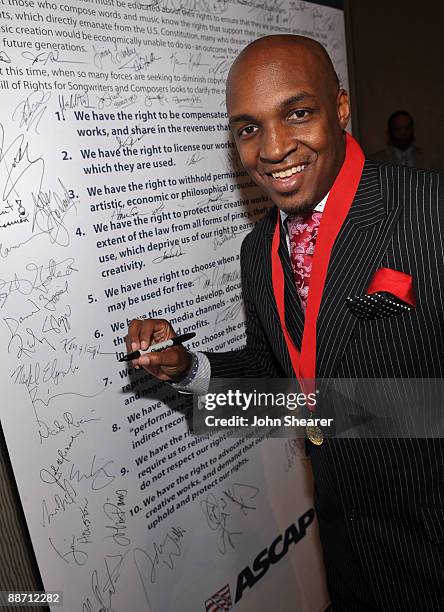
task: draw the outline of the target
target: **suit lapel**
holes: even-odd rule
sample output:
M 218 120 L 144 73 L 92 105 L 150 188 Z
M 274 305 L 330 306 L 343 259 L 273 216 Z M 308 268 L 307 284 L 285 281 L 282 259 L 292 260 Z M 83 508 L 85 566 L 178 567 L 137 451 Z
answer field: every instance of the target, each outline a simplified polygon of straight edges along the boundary
M 334 376 L 336 370 L 357 320 L 347 307 L 345 299 L 349 296 L 363 294 L 372 276 L 378 267 L 392 235 L 401 210 L 399 205 L 391 207 L 386 193 L 383 198 L 379 166 L 366 160 L 360 183 L 347 218 L 337 237 L 332 251 L 317 324 L 317 376 L 322 377 Z
M 297 291 L 295 282 L 293 269 L 291 263 L 286 240 L 286 231 L 282 230 L 279 250 L 279 254 L 282 264 L 285 282 L 285 292 L 284 296 L 285 304 L 285 318 L 288 331 L 295 345 L 299 350 L 301 349 L 303 332 L 305 317 L 300 304 L 300 300 Z
M 301 346 L 304 321 L 304 316 L 302 312 L 294 281 L 293 272 L 286 243 L 285 232 L 281 230 L 281 240 L 279 250 L 279 255 L 281 259 L 284 274 L 285 284 L 285 308 L 286 324 L 293 341 L 299 350 Z M 276 323 L 274 327 L 278 336 L 277 341 L 273 343 L 275 347 L 282 347 L 281 356 L 284 368 L 290 378 L 293 371 L 290 358 L 286 346 L 283 334 L 280 328 L 279 316 L 273 291 L 271 263 L 271 249 L 277 216 L 277 211 L 274 206 L 265 219 L 265 243 L 264 256 L 261 267 L 268 299 L 271 306 Z

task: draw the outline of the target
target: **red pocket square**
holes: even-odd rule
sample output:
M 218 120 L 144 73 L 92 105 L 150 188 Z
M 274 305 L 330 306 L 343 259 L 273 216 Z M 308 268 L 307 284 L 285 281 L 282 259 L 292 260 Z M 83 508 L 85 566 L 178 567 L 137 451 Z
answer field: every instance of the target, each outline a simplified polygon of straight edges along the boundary
M 376 271 L 367 288 L 366 294 L 370 295 L 381 292 L 386 292 L 391 294 L 403 302 L 414 308 L 416 307 L 416 300 L 414 292 L 412 276 L 403 272 L 387 268 L 381 268 Z

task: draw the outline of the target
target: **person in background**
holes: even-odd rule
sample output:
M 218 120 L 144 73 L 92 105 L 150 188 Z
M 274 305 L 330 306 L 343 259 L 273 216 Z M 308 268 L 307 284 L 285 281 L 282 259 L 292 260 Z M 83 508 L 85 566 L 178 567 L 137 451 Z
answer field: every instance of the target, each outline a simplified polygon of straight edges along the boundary
M 388 147 L 385 149 L 370 155 L 370 158 L 393 164 L 424 169 L 433 169 L 437 170 L 441 169 L 441 165 L 440 161 L 429 156 L 420 148 L 415 145 L 414 119 L 411 114 L 405 110 L 398 110 L 390 115 L 387 124 L 387 133 Z

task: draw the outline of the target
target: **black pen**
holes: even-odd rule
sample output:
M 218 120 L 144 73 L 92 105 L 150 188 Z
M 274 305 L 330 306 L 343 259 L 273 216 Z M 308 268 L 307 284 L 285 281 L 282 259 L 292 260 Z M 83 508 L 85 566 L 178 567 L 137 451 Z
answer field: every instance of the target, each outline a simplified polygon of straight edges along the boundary
M 195 337 L 197 335 L 193 332 L 184 334 L 157 344 L 151 345 L 148 349 L 144 350 L 138 350 L 130 353 L 119 359 L 119 362 L 129 361 L 138 358 L 143 355 L 149 353 L 162 351 L 166 349 L 180 344 Z

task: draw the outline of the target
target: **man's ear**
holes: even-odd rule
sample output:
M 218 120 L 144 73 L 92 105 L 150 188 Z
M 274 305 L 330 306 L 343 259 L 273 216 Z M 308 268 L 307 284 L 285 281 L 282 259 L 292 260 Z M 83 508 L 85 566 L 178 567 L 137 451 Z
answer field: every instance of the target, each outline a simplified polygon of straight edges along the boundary
M 341 88 L 338 92 L 337 99 L 337 114 L 340 126 L 343 131 L 346 128 L 348 124 L 350 116 L 350 109 L 349 98 L 348 94 L 346 90 Z

